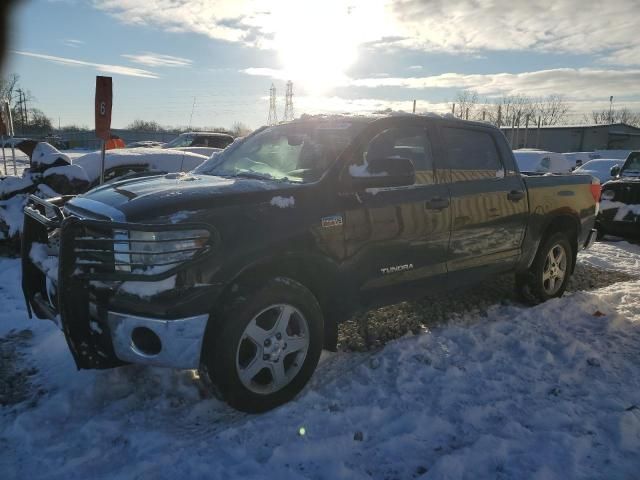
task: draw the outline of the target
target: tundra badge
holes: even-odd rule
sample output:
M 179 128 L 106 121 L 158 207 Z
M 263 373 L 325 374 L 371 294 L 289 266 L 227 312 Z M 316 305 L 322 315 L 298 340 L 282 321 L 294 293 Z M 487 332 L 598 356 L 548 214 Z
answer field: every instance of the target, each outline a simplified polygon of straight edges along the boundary
M 380 269 L 381 273 L 385 275 L 395 273 L 411 270 L 415 267 L 411 263 L 409 264 L 400 265 L 396 266 L 384 267 Z

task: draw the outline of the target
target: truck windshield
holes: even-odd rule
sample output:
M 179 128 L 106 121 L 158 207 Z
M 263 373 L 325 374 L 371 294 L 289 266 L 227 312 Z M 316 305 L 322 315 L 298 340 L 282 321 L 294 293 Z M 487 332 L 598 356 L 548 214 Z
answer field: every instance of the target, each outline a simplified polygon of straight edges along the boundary
M 622 169 L 621 176 L 640 176 L 640 152 L 632 152 L 627 159 Z
M 214 175 L 259 178 L 300 183 L 308 183 L 317 181 L 364 126 L 365 122 L 327 122 L 304 121 L 262 129 L 232 145 L 197 168 L 195 172 Z

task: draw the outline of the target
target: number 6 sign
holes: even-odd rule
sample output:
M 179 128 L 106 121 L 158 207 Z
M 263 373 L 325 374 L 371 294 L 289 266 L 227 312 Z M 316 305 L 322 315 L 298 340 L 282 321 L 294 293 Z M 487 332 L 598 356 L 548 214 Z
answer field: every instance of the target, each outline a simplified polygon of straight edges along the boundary
M 95 105 L 95 128 L 97 137 L 105 141 L 110 140 L 111 113 L 112 111 L 112 77 L 96 76 L 96 82 Z

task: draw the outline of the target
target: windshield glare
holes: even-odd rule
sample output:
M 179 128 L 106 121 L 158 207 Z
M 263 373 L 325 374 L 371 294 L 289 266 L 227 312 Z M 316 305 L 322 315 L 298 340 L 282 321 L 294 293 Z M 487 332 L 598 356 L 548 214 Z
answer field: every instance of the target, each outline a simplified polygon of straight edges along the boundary
M 164 148 L 177 148 L 186 147 L 190 146 L 193 141 L 194 135 L 186 135 L 182 134 L 170 142 L 165 145 L 164 144 Z
M 301 183 L 316 182 L 351 141 L 357 132 L 353 125 L 348 123 L 335 123 L 303 122 L 266 128 L 229 147 L 222 153 L 215 155 L 196 170 L 197 173 L 225 176 L 243 176 Z

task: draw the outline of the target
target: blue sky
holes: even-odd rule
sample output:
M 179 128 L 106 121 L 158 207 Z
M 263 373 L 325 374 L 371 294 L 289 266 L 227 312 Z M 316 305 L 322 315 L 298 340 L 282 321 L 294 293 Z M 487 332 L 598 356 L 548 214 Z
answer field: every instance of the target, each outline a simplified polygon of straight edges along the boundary
M 614 95 L 616 106 L 640 110 L 640 37 L 637 25 L 639 0 L 612 0 L 605 3 L 576 0 L 538 1 L 362 0 L 310 2 L 299 0 L 222 0 L 23 0 L 23 5 L 14 12 L 12 50 L 4 73 L 16 72 L 35 97 L 34 105 L 62 124 L 92 125 L 95 74 L 114 76 L 113 127 L 122 127 L 136 119 L 154 120 L 167 125 L 188 125 L 195 96 L 194 126 L 230 126 L 237 120 L 256 128 L 266 122 L 268 111 L 268 91 L 272 81 L 278 90 L 279 115 L 283 114 L 285 81 L 293 80 L 295 113 L 362 112 L 383 108 L 410 109 L 413 98 L 418 100 L 418 110 L 447 111 L 456 93 L 468 88 L 490 101 L 504 95 L 524 94 L 534 96 L 562 94 L 571 105 L 571 120 L 577 120 L 593 108 L 608 108 L 609 95 Z

